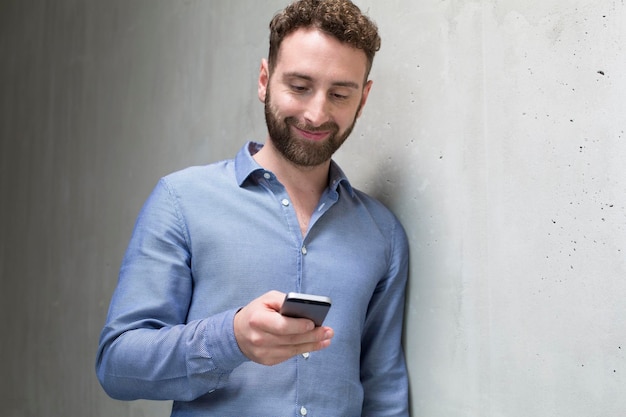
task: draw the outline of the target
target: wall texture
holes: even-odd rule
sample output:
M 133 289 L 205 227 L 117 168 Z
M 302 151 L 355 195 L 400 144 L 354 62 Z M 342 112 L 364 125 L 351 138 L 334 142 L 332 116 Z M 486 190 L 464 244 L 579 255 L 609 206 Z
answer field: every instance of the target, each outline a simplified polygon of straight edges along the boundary
M 626 132 L 626 6 L 622 0 L 461 0 L 389 1 L 361 0 L 357 3 L 378 22 L 384 42 L 371 75 L 375 86 L 355 133 L 336 157 L 356 185 L 383 200 L 403 221 L 411 242 L 411 271 L 405 340 L 412 387 L 412 416 L 434 417 L 623 416 L 626 405 L 623 388 L 626 384 Z M 246 139 L 265 139 L 262 106 L 256 99 L 256 77 L 260 59 L 266 54 L 267 22 L 285 1 L 131 0 L 3 0 L 0 4 L 0 300 L 1 311 L 0 398 L 5 416 L 167 416 L 169 403 L 119 402 L 106 398 L 93 373 L 97 340 L 136 213 L 159 177 L 179 168 L 231 157 Z

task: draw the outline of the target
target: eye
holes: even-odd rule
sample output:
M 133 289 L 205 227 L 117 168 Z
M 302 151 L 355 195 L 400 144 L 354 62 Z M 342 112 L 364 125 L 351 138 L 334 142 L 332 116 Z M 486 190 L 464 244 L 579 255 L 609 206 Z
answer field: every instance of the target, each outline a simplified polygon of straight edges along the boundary
M 351 98 L 350 94 L 343 91 L 337 91 L 333 92 L 330 92 L 329 97 L 333 100 L 337 102 L 343 102 L 347 101 Z
M 293 84 L 291 86 L 290 84 L 290 88 L 293 92 L 300 93 L 304 93 L 309 89 L 305 86 Z

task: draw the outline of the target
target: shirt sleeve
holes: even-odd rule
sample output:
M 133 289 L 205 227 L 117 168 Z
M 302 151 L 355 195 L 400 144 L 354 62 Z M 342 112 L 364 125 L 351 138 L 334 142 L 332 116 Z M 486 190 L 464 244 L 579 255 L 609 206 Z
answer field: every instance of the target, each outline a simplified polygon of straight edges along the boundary
M 104 389 L 111 397 L 122 400 L 144 399 L 189 401 L 224 386 L 232 370 L 247 360 L 240 350 L 235 338 L 233 320 L 237 310 L 233 309 L 204 319 L 187 322 L 187 315 L 192 296 L 193 285 L 189 236 L 175 198 L 170 192 L 165 181 L 161 180 L 145 204 L 138 218 L 120 270 L 118 285 L 113 295 L 106 323 L 101 334 L 96 362 L 97 376 Z
M 362 417 L 400 416 L 409 417 L 408 402 L 408 379 L 404 355 L 401 342 L 402 336 L 406 286 L 408 271 L 408 240 L 400 223 L 396 221 L 392 233 L 392 246 L 388 273 L 379 283 L 369 305 L 363 336 L 361 360 L 361 379 L 364 390 L 364 400 Z

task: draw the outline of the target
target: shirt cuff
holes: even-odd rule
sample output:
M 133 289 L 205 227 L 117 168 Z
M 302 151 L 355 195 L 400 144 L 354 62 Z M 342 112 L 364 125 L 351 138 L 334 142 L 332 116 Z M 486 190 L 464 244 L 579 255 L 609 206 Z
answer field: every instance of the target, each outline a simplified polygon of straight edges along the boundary
M 235 337 L 234 330 L 234 317 L 239 309 L 232 309 L 212 317 L 208 319 L 204 334 L 205 344 L 208 353 L 217 371 L 221 371 L 225 373 L 229 373 L 243 363 L 249 360 L 241 351 Z

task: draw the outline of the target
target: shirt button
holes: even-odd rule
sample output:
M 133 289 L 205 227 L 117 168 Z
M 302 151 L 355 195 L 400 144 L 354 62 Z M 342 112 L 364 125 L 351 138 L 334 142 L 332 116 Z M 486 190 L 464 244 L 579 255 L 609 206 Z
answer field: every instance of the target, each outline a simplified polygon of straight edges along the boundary
M 290 202 L 289 204 L 289 200 L 285 199 L 284 198 L 281 202 L 282 205 L 286 207 L 287 206 L 289 206 Z
M 301 251 L 302 254 L 305 255 L 307 254 L 307 250 L 306 246 L 302 246 Z
M 301 407 L 300 412 L 300 413 L 302 416 L 306 416 L 307 414 L 308 413 L 306 408 L 305 407 Z
M 271 174 L 267 172 L 264 173 L 264 178 L 268 180 L 271 179 Z
M 306 352 L 302 354 L 302 356 L 304 359 L 308 359 L 310 355 L 310 353 L 308 352 Z

